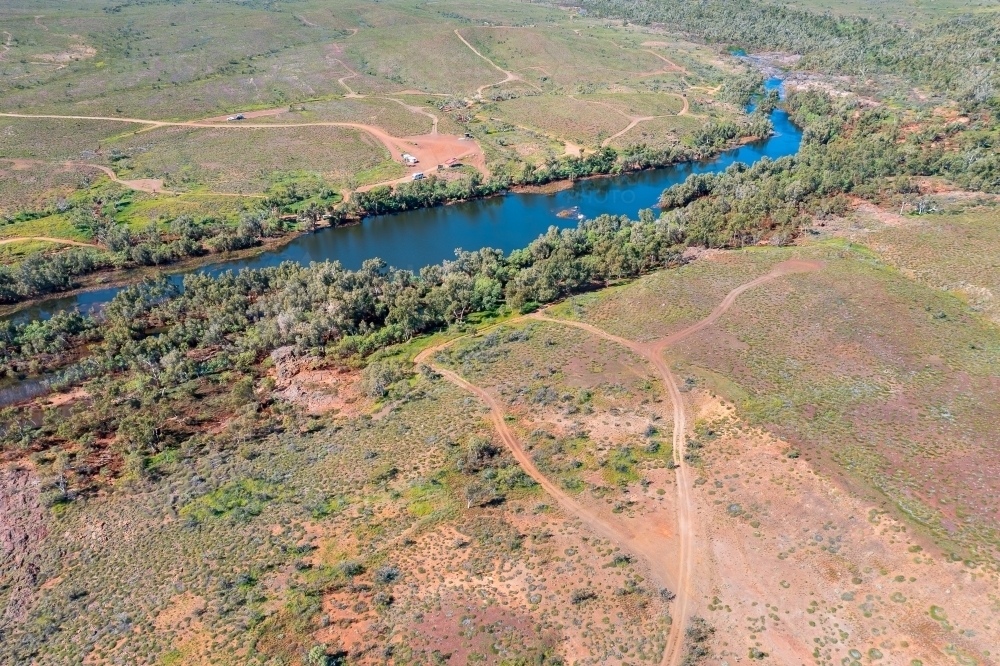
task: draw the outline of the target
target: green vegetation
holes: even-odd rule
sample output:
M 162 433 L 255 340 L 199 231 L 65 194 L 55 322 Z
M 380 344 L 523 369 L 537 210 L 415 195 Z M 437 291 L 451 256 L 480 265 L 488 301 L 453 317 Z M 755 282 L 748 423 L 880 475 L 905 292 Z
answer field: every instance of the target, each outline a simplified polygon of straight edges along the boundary
M 83 241 L 95 240 L 72 216 L 81 201 L 115 205 L 98 213 L 138 231 L 154 223 L 162 230 L 180 216 L 209 220 L 234 231 L 248 212 L 298 214 L 311 227 L 306 208 L 315 203 L 334 223 L 366 214 L 496 193 L 504 188 L 661 166 L 708 155 L 748 137 L 766 136 L 771 126 L 730 103 L 716 103 L 707 92 L 729 77 L 745 80 L 747 67 L 731 59 L 721 62 L 713 48 L 677 39 L 650 48 L 626 30 L 539 5 L 427 8 L 407 0 L 379 4 L 347 3 L 334 12 L 313 3 L 274 7 L 242 6 L 237 9 L 188 0 L 177 6 L 124 3 L 101 9 L 61 6 L 51 10 L 15 1 L 3 36 L 11 35 L 0 63 L 2 113 L 75 116 L 0 118 L 0 233 L 4 237 L 48 236 Z M 432 196 L 400 187 L 393 202 L 383 206 L 384 186 L 356 199 L 345 192 L 400 179 L 407 171 L 389 157 L 385 142 L 360 128 L 361 124 L 396 137 L 468 133 L 480 142 L 491 177 L 478 181 L 467 173 Z M 219 127 L 149 124 L 201 121 L 222 120 Z M 115 270 L 126 266 L 107 257 L 94 268 Z M 238 127 L 223 121 L 238 111 L 249 115 Z M 294 187 L 309 194 L 287 202 L 282 195 Z M 18 299 L 40 295 L 48 289 L 23 288 Z M 110 169 L 119 183 L 110 184 L 98 168 Z M 497 67 L 514 68 L 506 83 Z M 600 149 L 613 138 L 613 157 Z M 644 119 L 621 137 L 633 117 Z M 584 148 L 584 159 L 565 142 Z M 56 289 L 83 284 L 64 280 Z
M 1000 290 L 1000 255 L 1000 212 L 992 205 L 976 206 L 976 201 L 937 200 L 932 196 L 927 199 L 937 212 L 906 217 L 904 225 L 890 226 L 859 211 L 853 217 L 860 227 L 850 237 L 875 251 L 881 260 L 897 268 L 927 286 L 949 292 L 965 302 L 974 310 L 996 323 L 1000 323 L 1000 305 L 995 296 Z
M 142 231 L 134 232 L 127 227 L 80 209 L 75 217 L 76 226 L 100 243 L 100 247 L 82 249 L 76 248 L 50 256 L 35 251 L 14 265 L 0 265 L 0 303 L 11 303 L 50 293 L 69 290 L 79 285 L 76 278 L 104 269 L 162 265 L 212 252 L 223 253 L 245 249 L 260 244 L 261 240 L 285 234 L 290 227 L 282 219 L 259 214 L 246 214 L 235 229 L 211 219 L 197 221 L 185 216 L 174 219 L 167 230 L 160 232 L 154 223 Z M 319 209 L 313 204 L 305 208 L 304 215 L 314 224 L 321 214 Z
M 179 515 L 195 523 L 217 518 L 227 518 L 231 520 L 245 520 L 258 515 L 262 512 L 266 503 L 273 499 L 276 486 L 256 480 L 248 479 L 225 484 L 217 490 L 196 499 L 179 510 Z
M 836 0 L 837 15 L 755 1 L 584 0 L 578 8 L 491 2 L 286 3 L 130 2 L 98 8 L 14 0 L 4 10 L 0 111 L 188 120 L 277 108 L 248 127 L 143 126 L 105 121 L 3 118 L 0 126 L 0 238 L 55 237 L 94 245 L 68 248 L 35 239 L 0 245 L 0 301 L 11 303 L 73 288 L 111 273 L 253 248 L 318 224 L 493 194 L 505 188 L 642 169 L 700 157 L 772 131 L 764 112 L 779 104 L 805 130 L 800 154 L 680 182 L 635 219 L 605 215 L 548 233 L 509 255 L 486 247 L 413 273 L 370 259 L 358 271 L 328 262 L 186 277 L 182 290 L 158 276 L 122 290 L 97 317 L 66 311 L 44 321 L 0 324 L 0 475 L 0 530 L 15 547 L 0 554 L 0 661 L 27 663 L 440 664 L 558 664 L 568 647 L 594 662 L 660 663 L 676 608 L 646 552 L 627 552 L 594 525 L 619 525 L 656 547 L 685 529 L 671 518 L 686 500 L 719 550 L 691 565 L 709 568 L 713 594 L 752 589 L 753 600 L 712 597 L 710 621 L 693 615 L 674 625 L 684 662 L 785 653 L 765 632 L 777 625 L 816 627 L 816 662 L 881 660 L 986 659 L 996 605 L 970 603 L 1000 568 L 995 450 L 1000 344 L 996 326 L 998 145 L 997 13 L 951 14 L 955 1 L 916 25 L 861 16 L 850 0 Z M 791 258 L 816 260 L 822 270 L 787 275 L 743 292 L 720 319 L 665 351 L 691 419 L 683 457 L 691 476 L 676 497 L 668 388 L 644 357 L 586 330 L 524 316 L 552 303 L 547 315 L 590 324 L 641 343 L 663 338 L 707 317 L 730 291 Z M 467 132 L 481 143 L 490 177 L 471 170 L 389 186 L 405 173 L 374 135 L 342 127 L 292 127 L 299 122 L 358 122 L 403 135 Z M 743 49 L 793 71 L 787 99 L 761 95 L 761 74 L 732 55 Z M 110 167 L 118 181 L 151 179 L 183 193 L 167 196 L 106 178 L 94 166 Z M 931 621 L 934 634 L 896 623 L 898 613 Z M 485 390 L 494 411 L 442 376 Z M 416 354 L 446 340 L 430 365 L 413 365 Z
M 902 79 L 970 108 L 997 103 L 999 73 L 992 65 L 999 20 L 995 12 L 929 21 L 916 26 L 904 26 L 891 21 L 839 16 L 786 8 L 781 5 L 744 0 L 737 2 L 714 1 L 695 5 L 677 0 L 643 0 L 639 2 L 616 0 L 585 0 L 582 4 L 591 11 L 645 25 L 658 22 L 700 35 L 708 42 L 738 46 L 750 52 L 777 51 L 804 55 L 795 65 L 796 69 L 868 77 L 884 77 L 891 90 L 906 99 L 913 93 L 889 82 Z
M 721 174 L 692 176 L 684 183 L 665 190 L 659 204 L 667 211 L 678 209 L 669 217 L 694 244 L 710 246 L 752 244 L 760 240 L 762 231 L 769 228 L 775 243 L 788 242 L 809 219 L 843 215 L 851 205 L 845 194 L 892 205 L 900 195 L 920 193 L 911 176 L 944 176 L 959 188 L 1000 193 L 1000 160 L 995 152 L 982 152 L 980 145 L 994 142 L 1000 133 L 987 109 L 970 114 L 969 123 L 949 123 L 932 118 L 916 132 L 903 129 L 908 117 L 882 109 L 864 110 L 849 102 L 836 105 L 823 93 L 808 92 L 791 95 L 787 106 L 797 121 L 806 125 L 802 147 L 797 155 L 773 161 L 762 160 L 750 168 L 738 164 Z

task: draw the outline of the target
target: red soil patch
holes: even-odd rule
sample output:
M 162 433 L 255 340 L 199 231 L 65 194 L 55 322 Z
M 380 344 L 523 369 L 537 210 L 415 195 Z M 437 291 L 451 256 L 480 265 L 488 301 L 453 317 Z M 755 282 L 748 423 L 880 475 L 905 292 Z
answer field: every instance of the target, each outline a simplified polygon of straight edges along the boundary
M 7 605 L 0 617 L 2 624 L 23 620 L 30 610 L 39 575 L 38 550 L 40 544 L 48 533 L 47 521 L 40 495 L 40 480 L 31 470 L 15 467 L 0 470 L 0 587 L 10 590 Z
M 444 134 L 430 134 L 397 138 L 379 130 L 373 133 L 392 154 L 393 159 L 401 162 L 404 153 L 414 156 L 418 160 L 416 165 L 407 167 L 407 176 L 390 182 L 397 183 L 412 180 L 412 174 L 419 172 L 427 173 L 436 171 L 439 165 L 444 165 L 450 160 L 457 160 L 464 164 L 473 166 L 488 177 L 484 154 L 476 141 L 468 138 Z M 359 188 L 359 191 L 367 191 L 379 185 L 384 185 L 390 183 L 379 183 Z
M 355 416 L 365 412 L 370 403 L 363 395 L 358 388 L 359 373 L 325 368 L 310 368 L 307 362 L 294 356 L 292 347 L 283 347 L 272 352 L 271 357 L 275 364 L 274 374 L 277 390 L 275 394 L 283 399 L 301 406 L 310 414 L 319 414 L 335 411 L 347 416 Z

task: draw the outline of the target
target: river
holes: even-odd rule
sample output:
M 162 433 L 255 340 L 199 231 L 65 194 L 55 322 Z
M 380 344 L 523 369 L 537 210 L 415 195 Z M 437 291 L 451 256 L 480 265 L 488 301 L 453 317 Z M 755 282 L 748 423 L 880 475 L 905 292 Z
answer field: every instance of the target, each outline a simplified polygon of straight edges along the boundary
M 588 179 L 576 182 L 569 188 L 552 194 L 516 193 L 442 206 L 366 218 L 358 225 L 328 228 L 300 236 L 284 246 L 247 259 L 207 265 L 195 271 L 215 275 L 228 270 L 274 266 L 286 260 L 303 263 L 338 260 L 347 268 L 359 268 L 366 258 L 380 257 L 393 267 L 414 270 L 453 257 L 456 249 L 474 250 L 489 246 L 506 252 L 526 246 L 551 226 L 574 227 L 582 216 L 590 218 L 607 213 L 635 217 L 640 209 L 655 206 L 664 188 L 683 181 L 691 174 L 719 172 L 736 162 L 752 164 L 764 157 L 773 159 L 797 153 L 802 132 L 792 124 L 784 110 L 773 110 L 771 117 L 775 132 L 771 137 L 723 153 L 711 159 L 613 177 Z M 51 317 L 57 311 L 75 308 L 91 312 L 110 300 L 121 288 L 115 287 L 49 299 L 14 312 L 10 318 L 18 322 Z M 778 78 L 767 81 L 768 89 L 781 87 Z M 571 217 L 557 217 L 558 212 L 572 210 Z M 179 284 L 184 274 L 178 273 L 171 277 Z

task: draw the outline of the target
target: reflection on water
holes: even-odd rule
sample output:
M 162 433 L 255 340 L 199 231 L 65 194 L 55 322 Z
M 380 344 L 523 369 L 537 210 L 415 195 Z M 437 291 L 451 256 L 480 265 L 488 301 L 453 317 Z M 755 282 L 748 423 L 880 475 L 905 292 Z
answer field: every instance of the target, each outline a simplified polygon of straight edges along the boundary
M 578 181 L 571 188 L 551 194 L 519 193 L 431 208 L 366 218 L 358 225 L 326 229 L 298 237 L 284 247 L 252 258 L 206 266 L 196 271 L 215 275 L 228 270 L 274 266 L 284 261 L 303 263 L 338 260 L 347 268 L 359 268 L 366 258 L 380 257 L 393 267 L 413 270 L 454 257 L 454 249 L 474 250 L 483 247 L 497 248 L 506 252 L 526 246 L 551 226 L 568 227 L 577 226 L 579 213 L 590 219 L 604 213 L 635 217 L 639 209 L 655 205 L 663 189 L 696 173 L 719 172 L 736 162 L 752 164 L 765 157 L 773 159 L 797 153 L 802 134 L 789 120 L 785 111 L 776 110 L 770 115 L 776 133 L 768 139 L 742 146 L 712 159 L 619 176 Z M 18 321 L 48 317 L 57 311 L 74 307 L 91 310 L 110 300 L 119 289 L 111 288 L 68 297 L 51 299 L 12 315 Z M 576 214 L 560 217 L 559 212 L 573 209 Z M 771 79 L 768 88 L 776 87 L 781 83 Z M 172 277 L 180 284 L 182 274 Z

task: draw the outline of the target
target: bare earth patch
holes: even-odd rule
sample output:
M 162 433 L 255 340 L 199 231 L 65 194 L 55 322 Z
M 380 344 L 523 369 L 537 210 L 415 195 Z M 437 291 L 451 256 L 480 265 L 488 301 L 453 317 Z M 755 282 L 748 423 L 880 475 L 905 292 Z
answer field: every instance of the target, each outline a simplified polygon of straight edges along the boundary
M 942 650 L 960 655 L 983 655 L 1000 640 L 990 588 L 975 570 L 932 554 L 933 546 L 870 502 L 848 494 L 835 480 L 815 471 L 808 460 L 788 457 L 793 446 L 733 419 L 724 403 L 700 391 L 689 395 L 700 422 L 713 424 L 716 436 L 707 443 L 695 495 L 702 529 L 699 538 L 704 565 L 697 580 L 699 613 L 716 627 L 713 651 L 716 658 L 744 657 L 753 649 L 767 653 L 778 663 L 840 663 L 842 659 L 855 660 L 854 650 L 866 656 L 882 655 L 892 663 L 909 664 L 913 658 L 928 663 L 942 663 Z
M 366 399 L 358 388 L 359 374 L 329 369 L 313 369 L 294 357 L 291 348 L 285 347 L 274 351 L 271 356 L 275 363 L 276 395 L 285 400 L 303 407 L 309 414 L 321 414 L 333 411 L 344 416 L 356 416 L 366 410 L 371 401 Z

